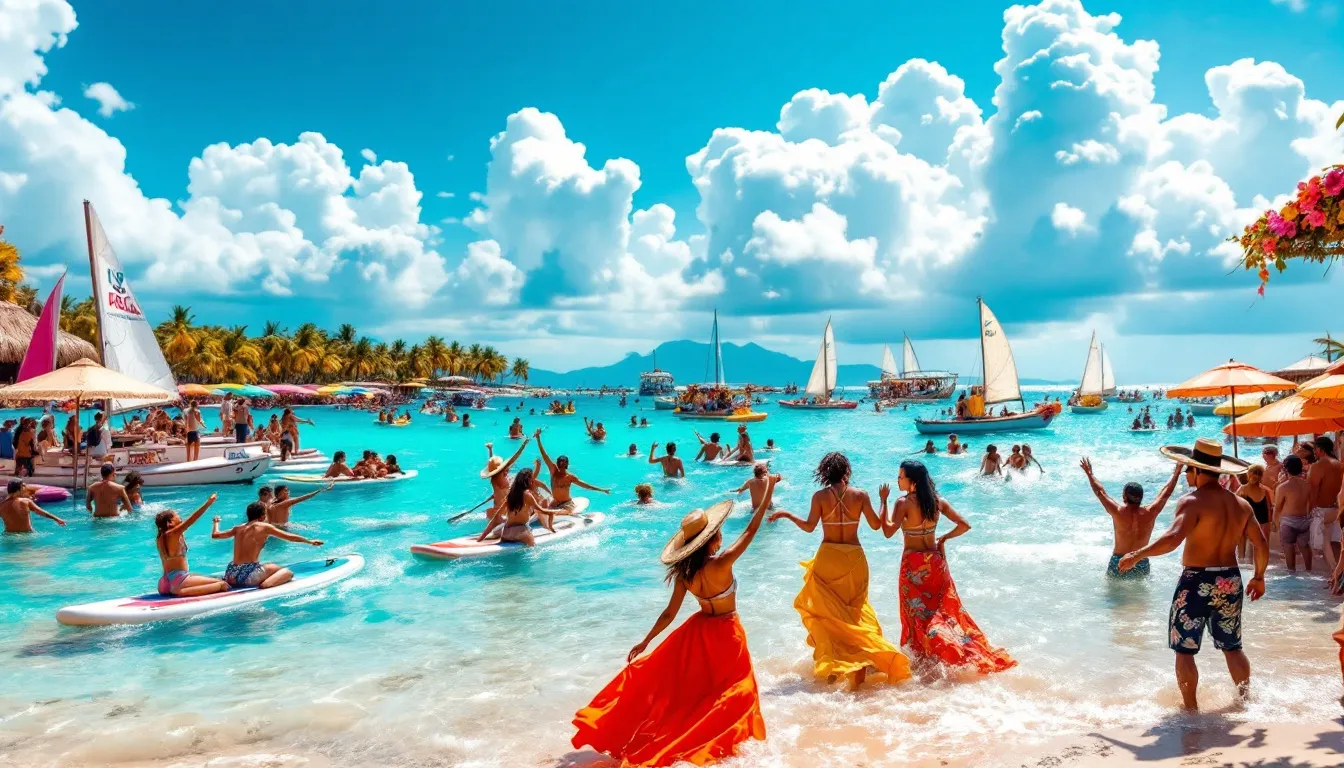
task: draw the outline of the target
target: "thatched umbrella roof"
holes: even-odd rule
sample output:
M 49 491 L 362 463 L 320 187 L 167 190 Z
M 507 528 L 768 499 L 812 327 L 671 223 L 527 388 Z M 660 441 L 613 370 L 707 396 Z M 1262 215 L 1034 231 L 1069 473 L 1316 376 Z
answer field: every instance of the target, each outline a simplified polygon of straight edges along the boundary
M 18 365 L 22 360 L 29 346 L 38 319 L 22 307 L 9 302 L 0 302 L 0 364 Z M 57 352 L 57 366 L 66 366 L 81 358 L 99 359 L 98 351 L 94 346 L 80 338 L 60 331 Z

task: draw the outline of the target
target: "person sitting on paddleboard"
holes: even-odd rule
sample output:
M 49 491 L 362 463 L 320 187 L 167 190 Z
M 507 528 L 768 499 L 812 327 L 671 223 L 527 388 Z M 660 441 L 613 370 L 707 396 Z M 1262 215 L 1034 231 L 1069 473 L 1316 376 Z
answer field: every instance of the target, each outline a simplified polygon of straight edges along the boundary
M 354 473 L 346 463 L 346 451 L 336 451 L 333 456 L 333 461 L 324 474 L 324 477 L 330 478 L 341 477 L 355 477 Z
M 583 489 L 606 494 L 610 494 L 610 490 L 597 487 L 583 481 L 568 471 L 569 461 L 568 456 L 560 456 L 554 462 L 547 454 L 541 441 L 541 432 L 539 428 L 534 434 L 541 456 L 547 467 L 550 474 L 550 489 L 552 496 L 552 506 L 558 509 L 572 510 L 574 504 L 571 492 L 571 486 L 576 485 Z
M 283 527 L 289 524 L 291 511 L 294 506 L 311 499 L 335 486 L 333 482 L 329 482 L 325 487 L 301 496 L 291 498 L 288 486 L 283 484 L 277 485 L 271 495 L 273 499 L 267 506 L 266 520 L 273 525 Z
M 225 571 L 225 580 L 230 588 L 256 587 L 261 589 L 272 588 L 288 582 L 293 578 L 293 571 L 273 563 L 259 563 L 260 555 L 269 538 L 274 537 L 296 543 L 304 543 L 319 547 L 323 545 L 322 540 L 312 540 L 284 531 L 265 521 L 267 509 L 261 502 L 252 502 L 246 509 L 248 522 L 223 532 L 219 530 L 220 516 L 213 517 L 212 539 L 234 539 L 233 557 Z
M 399 466 L 397 459 L 394 455 L 389 454 L 384 465 L 385 472 L 387 476 L 405 474 L 404 470 Z
M 7 485 L 7 496 L 0 504 L 0 519 L 3 523 L 4 533 L 32 533 L 31 513 L 50 519 L 63 528 L 66 524 L 64 520 L 43 510 L 31 497 L 34 491 L 18 479 L 11 479 Z
M 188 546 L 185 539 L 185 533 L 211 506 L 217 499 L 217 494 L 213 494 L 184 522 L 174 510 L 168 510 L 158 513 L 155 518 L 157 531 L 155 544 L 162 564 L 163 572 L 156 589 L 161 596 L 194 597 L 227 591 L 228 585 L 224 580 L 190 573 L 187 561 Z
M 488 455 L 487 466 L 478 474 L 482 479 L 486 479 L 490 482 L 492 498 L 491 508 L 487 510 L 487 516 L 504 505 L 511 483 L 508 472 L 521 456 L 530 440 L 525 438 L 513 456 L 506 460 L 501 456 L 493 455 L 493 443 L 485 443 Z
M 501 541 L 512 541 L 535 547 L 535 540 L 529 523 L 534 513 L 547 529 L 554 533 L 554 515 L 561 510 L 544 507 L 533 491 L 534 475 L 532 469 L 524 469 L 517 473 L 510 488 L 503 506 L 495 510 L 478 540 L 483 542 L 497 526 L 503 525 L 499 535 Z
M 720 443 L 720 434 L 716 432 L 711 433 L 709 440 L 707 442 L 697 431 L 693 431 L 702 446 L 695 459 L 697 461 L 714 461 L 726 451 Z

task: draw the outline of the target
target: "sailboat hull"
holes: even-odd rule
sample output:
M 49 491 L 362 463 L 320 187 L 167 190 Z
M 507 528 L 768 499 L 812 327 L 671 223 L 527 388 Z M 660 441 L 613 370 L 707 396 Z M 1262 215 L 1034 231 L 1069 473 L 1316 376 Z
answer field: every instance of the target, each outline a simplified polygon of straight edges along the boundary
M 776 402 L 780 407 L 788 409 L 799 410 L 832 411 L 830 410 L 854 410 L 859 404 L 855 401 L 834 400 L 827 403 L 809 403 L 802 401 L 780 400 Z
M 655 410 L 675 410 L 678 406 L 675 396 L 671 396 L 667 397 L 658 397 L 654 399 L 654 404 Z
M 915 419 L 916 430 L 922 434 L 977 434 L 1042 429 L 1047 428 L 1053 420 L 1055 413 L 1039 411 L 1013 414 L 1005 417 L 996 417 L 962 420 L 927 420 Z
M 1100 405 L 1093 406 L 1077 405 L 1069 405 L 1070 411 L 1077 414 L 1093 414 L 1103 412 L 1107 410 L 1107 404 L 1104 400 Z
M 679 418 L 685 420 L 713 420 L 737 423 L 751 423 L 763 421 L 767 418 L 768 414 L 760 412 L 749 411 L 745 413 L 725 412 L 694 413 L 677 410 L 673 413 Z

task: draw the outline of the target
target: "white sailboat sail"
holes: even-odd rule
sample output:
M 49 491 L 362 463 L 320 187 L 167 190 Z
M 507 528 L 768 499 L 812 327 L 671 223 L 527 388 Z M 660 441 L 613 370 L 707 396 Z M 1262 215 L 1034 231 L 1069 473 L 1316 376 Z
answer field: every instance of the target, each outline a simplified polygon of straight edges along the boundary
M 1101 350 L 1097 342 L 1094 331 L 1090 344 L 1083 374 L 1077 391 L 1081 395 L 1101 395 L 1103 390 L 1103 371 Z
M 899 374 L 893 355 L 890 349 L 889 345 L 884 345 L 883 355 L 880 369 L 882 378 L 893 378 L 898 376 Z
M 85 214 L 95 302 L 99 323 L 99 336 L 104 366 L 136 380 L 154 385 L 173 393 L 177 391 L 176 381 L 164 357 L 153 331 L 134 295 L 120 263 L 90 203 L 85 201 Z M 157 400 L 115 400 L 110 407 L 114 413 L 171 402 L 176 398 Z
M 715 383 L 719 385 L 726 385 L 726 374 L 723 363 L 719 336 L 719 332 L 717 320 L 717 312 L 715 309 L 713 327 L 713 350 L 715 366 Z
M 1102 370 L 1102 395 L 1113 395 L 1116 391 L 1116 382 L 1110 359 L 1105 349 L 1104 345 L 1100 345 L 1100 351 Z
M 823 398 L 828 397 L 835 386 L 837 371 L 834 337 L 830 320 L 828 319 L 820 348 L 805 391 L 808 396 Z
M 920 372 L 921 368 L 915 353 L 912 342 L 906 334 L 903 343 L 903 376 L 908 377 Z
M 986 405 L 1022 399 L 1018 375 L 1010 343 L 997 318 L 986 304 L 979 300 L 982 352 L 982 368 L 984 379 L 983 396 Z

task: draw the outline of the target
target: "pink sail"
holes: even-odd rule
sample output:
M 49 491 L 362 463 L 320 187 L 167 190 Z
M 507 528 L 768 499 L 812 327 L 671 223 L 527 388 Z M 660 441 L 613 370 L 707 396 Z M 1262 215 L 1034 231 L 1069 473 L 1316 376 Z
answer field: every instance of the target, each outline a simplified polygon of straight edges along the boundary
M 41 375 L 52 372 L 56 367 L 60 312 L 64 277 L 64 273 L 56 284 L 44 305 L 26 353 L 19 368 L 16 383 Z

